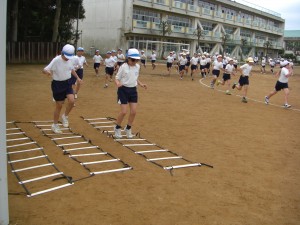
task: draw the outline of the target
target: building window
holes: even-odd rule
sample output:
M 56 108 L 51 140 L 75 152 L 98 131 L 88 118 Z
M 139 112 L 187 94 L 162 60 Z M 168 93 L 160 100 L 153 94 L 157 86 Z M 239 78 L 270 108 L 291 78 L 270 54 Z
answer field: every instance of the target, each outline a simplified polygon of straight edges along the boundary
M 138 9 L 134 9 L 133 12 L 133 19 L 138 20 L 145 21 L 149 21 L 153 22 L 160 23 L 160 18 L 161 18 L 160 14 L 155 12 L 144 10 Z
M 177 16 L 173 16 L 169 15 L 168 18 L 168 22 L 173 25 L 175 26 L 186 27 L 191 27 L 192 22 L 191 19 L 186 18 Z

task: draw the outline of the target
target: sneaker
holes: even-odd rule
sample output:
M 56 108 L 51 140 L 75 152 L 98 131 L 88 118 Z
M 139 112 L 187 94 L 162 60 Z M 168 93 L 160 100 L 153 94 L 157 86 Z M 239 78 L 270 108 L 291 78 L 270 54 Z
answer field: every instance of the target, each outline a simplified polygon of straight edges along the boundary
M 132 129 L 125 129 L 125 132 L 128 139 L 134 138 L 133 137 L 131 130 Z
M 76 99 L 78 98 L 77 93 L 74 94 L 74 95 L 75 100 Z
M 243 103 L 247 103 L 247 99 L 244 97 L 243 96 L 242 101 Z
M 214 84 L 212 82 L 210 85 L 211 90 L 212 89 L 214 89 Z
M 236 89 L 235 88 L 237 84 L 235 82 L 232 86 L 232 89 Z
M 269 104 L 269 99 L 266 95 L 265 98 L 265 104 Z
M 221 81 L 219 80 L 217 80 L 216 84 L 217 86 L 221 84 Z
M 105 83 L 104 88 L 107 88 L 108 86 L 108 84 L 106 84 Z
M 51 129 L 53 132 L 57 134 L 61 134 L 62 132 L 58 124 L 52 124 Z
M 64 116 L 66 115 L 64 113 L 62 116 L 62 123 L 65 128 L 68 128 L 69 127 L 68 116 Z
M 226 92 L 226 95 L 231 95 L 231 93 L 228 89 Z
M 290 108 L 291 106 L 292 105 L 286 104 L 284 104 L 284 108 Z
M 114 128 L 115 135 L 114 136 L 115 138 L 120 139 L 122 138 L 121 129 L 120 128 L 118 129 Z

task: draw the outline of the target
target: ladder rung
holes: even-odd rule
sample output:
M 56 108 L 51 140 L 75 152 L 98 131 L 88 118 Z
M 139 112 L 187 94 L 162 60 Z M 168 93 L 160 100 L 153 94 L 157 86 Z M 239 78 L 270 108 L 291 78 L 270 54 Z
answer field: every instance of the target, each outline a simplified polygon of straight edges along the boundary
M 43 155 L 39 156 L 33 157 L 21 159 L 18 160 L 8 161 L 8 163 L 13 163 L 25 161 L 32 160 L 36 159 L 43 158 L 47 157 L 47 155 Z
M 88 123 L 92 125 L 97 124 L 105 124 L 114 123 L 114 121 L 106 121 L 102 122 L 94 122 Z
M 144 141 L 147 139 L 113 139 L 116 141 Z M 124 136 L 126 136 L 125 134 Z
M 97 146 L 86 146 L 88 147 L 84 147 L 69 149 L 64 149 L 64 152 L 73 151 L 85 149 L 87 149 L 100 148 Z
M 49 121 L 45 120 L 47 121 L 32 121 L 30 122 L 37 123 L 46 123 L 53 122 L 53 120 L 47 120 Z
M 13 141 L 26 140 L 31 139 L 28 137 L 24 137 L 22 138 L 8 139 L 7 138 L 7 142 Z
M 195 163 L 191 164 L 185 164 L 181 165 L 169 166 L 164 167 L 165 170 L 175 169 L 180 168 L 193 167 L 197 166 L 201 166 L 201 163 Z
M 103 160 L 99 161 L 85 162 L 79 164 L 83 165 L 96 164 L 112 162 L 120 161 L 120 159 L 112 159 L 108 160 Z
M 73 183 L 69 183 L 62 185 L 51 188 L 41 191 L 33 193 L 32 192 L 29 196 L 28 194 L 27 197 L 31 197 L 41 194 L 52 191 L 62 188 L 75 184 Z
M 7 136 L 14 135 L 25 134 L 25 132 L 19 132 L 17 133 L 10 133 L 6 134 Z
M 21 128 L 7 128 L 6 130 L 8 131 L 9 130 L 21 130 Z
M 69 139 L 76 138 L 80 138 L 83 136 L 70 136 L 66 137 L 54 138 L 50 139 L 52 140 L 56 140 Z
M 38 177 L 31 179 L 23 181 L 21 181 L 18 183 L 23 184 L 35 181 L 44 179 L 55 176 L 63 174 L 63 172 L 59 172 L 57 173 L 51 174 L 39 177 Z
M 140 151 L 134 152 L 137 154 L 151 153 L 156 152 L 167 152 L 170 150 L 166 149 L 161 149 L 157 150 L 150 150 Z
M 155 158 L 147 159 L 147 161 L 157 161 L 162 160 L 177 159 L 181 159 L 184 157 L 180 156 L 175 156 L 173 157 L 169 157 Z
M 128 144 L 122 145 L 125 147 L 138 146 L 153 146 L 157 144 L 148 143 L 146 144 Z
M 59 147 L 67 146 L 74 145 L 85 144 L 90 142 L 86 141 L 83 141 L 85 142 L 81 142 L 71 143 L 62 144 L 56 145 Z
M 7 146 L 7 148 L 9 148 L 21 146 L 33 144 L 36 144 L 35 140 L 34 142 L 29 142 L 20 144 Z
M 41 130 L 46 131 L 52 131 L 52 129 L 47 129 L 49 128 L 45 129 L 41 129 Z M 70 128 L 60 128 L 60 130 L 70 130 Z
M 112 128 L 116 126 L 114 126 L 96 126 L 93 128 Z
M 51 127 L 53 125 L 51 124 L 36 124 L 36 127 Z
M 127 170 L 131 170 L 133 168 L 131 167 L 127 167 L 126 168 L 114 169 L 110 170 L 98 171 L 89 173 L 92 174 L 101 174 L 115 172 L 119 172 Z
M 72 133 L 51 133 L 49 134 L 45 134 L 48 136 L 52 136 L 65 135 L 74 134 Z
M 36 148 L 24 150 L 19 151 L 7 152 L 7 154 L 12 154 L 21 153 L 28 152 L 32 151 L 41 150 L 44 148 L 42 147 L 38 148 Z
M 81 154 L 69 155 L 69 157 L 79 157 L 86 156 L 101 155 L 105 155 L 108 153 L 106 152 L 101 152 L 99 153 L 93 153 Z
M 53 163 L 49 163 L 47 164 L 43 164 L 35 166 L 23 168 L 20 169 L 12 170 L 12 172 L 19 172 L 27 170 L 34 169 L 42 167 L 51 166 L 55 164 Z
M 83 119 L 87 121 L 101 120 L 107 120 L 107 118 L 91 118 L 89 119 Z

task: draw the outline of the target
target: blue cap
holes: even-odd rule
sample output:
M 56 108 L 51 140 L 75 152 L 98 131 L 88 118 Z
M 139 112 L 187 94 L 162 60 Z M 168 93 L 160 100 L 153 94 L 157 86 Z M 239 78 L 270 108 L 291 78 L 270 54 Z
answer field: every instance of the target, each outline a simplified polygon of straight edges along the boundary
M 84 48 L 83 47 L 79 47 L 78 46 L 77 51 L 84 51 Z
M 111 51 L 107 51 L 107 54 L 111 54 Z

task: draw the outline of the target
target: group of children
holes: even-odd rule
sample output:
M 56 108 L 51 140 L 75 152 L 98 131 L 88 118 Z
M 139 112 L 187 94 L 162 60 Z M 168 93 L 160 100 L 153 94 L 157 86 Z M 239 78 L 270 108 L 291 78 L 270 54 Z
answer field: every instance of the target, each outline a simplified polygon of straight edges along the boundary
M 106 66 L 105 71 L 106 75 L 104 88 L 108 87 L 108 78 L 112 81 L 114 72 L 116 74 L 115 79 L 115 83 L 118 89 L 118 104 L 120 104 L 120 111 L 117 118 L 115 129 L 115 138 L 122 138 L 121 129 L 121 124 L 127 112 L 128 105 L 130 110 L 127 126 L 124 130 L 128 139 L 133 137 L 131 127 L 135 118 L 138 99 L 137 88 L 138 84 L 147 90 L 147 85 L 143 83 L 138 79 L 140 70 L 139 59 L 145 68 L 146 57 L 143 50 L 140 52 L 133 48 L 128 50 L 126 56 L 122 53 L 122 49 L 118 49 L 118 54 L 115 50 L 107 52 L 105 60 L 101 57 L 97 49 L 93 59 L 96 76 L 99 76 L 99 68 L 103 60 Z M 57 56 L 44 68 L 42 72 L 47 75 L 52 77 L 51 87 L 54 99 L 56 103 L 53 118 L 52 131 L 59 134 L 62 133 L 58 122 L 64 101 L 67 97 L 68 103 L 64 112 L 61 117 L 63 127 L 69 127 L 68 116 L 74 106 L 74 103 L 83 82 L 83 65 L 88 66 L 86 59 L 83 55 L 85 50 L 81 47 L 78 48 L 76 56 L 74 56 L 75 49 L 72 45 L 68 44 L 62 48 L 61 54 Z M 230 95 L 231 80 L 231 76 L 240 72 L 239 82 L 232 84 L 232 89 L 243 90 L 242 102 L 247 103 L 247 95 L 249 83 L 249 78 L 255 60 L 251 56 L 245 61 L 247 62 L 238 68 L 237 61 L 233 58 L 227 57 L 217 54 L 211 58 L 209 54 L 199 54 L 195 53 L 192 58 L 188 58 L 187 53 L 185 52 L 180 53 L 178 59 L 175 52 L 170 52 L 166 58 L 167 62 L 167 67 L 169 74 L 173 65 L 178 68 L 180 79 L 183 79 L 184 73 L 188 73 L 189 66 L 191 66 L 191 76 L 193 81 L 194 73 L 198 71 L 199 64 L 202 77 L 206 77 L 209 72 L 212 65 L 212 73 L 211 88 L 213 89 L 215 85 L 227 85 L 226 94 Z M 265 96 L 265 103 L 269 104 L 270 98 L 275 95 L 278 91 L 283 90 L 285 102 L 284 107 L 288 108 L 292 107 L 288 103 L 289 90 L 288 83 L 289 77 L 293 75 L 293 66 L 289 61 L 285 60 L 280 63 L 281 68 L 275 75 L 279 77 L 274 89 L 269 95 Z M 156 54 L 153 51 L 151 58 L 152 68 L 155 69 Z M 222 71 L 223 75 L 222 80 L 218 79 Z

